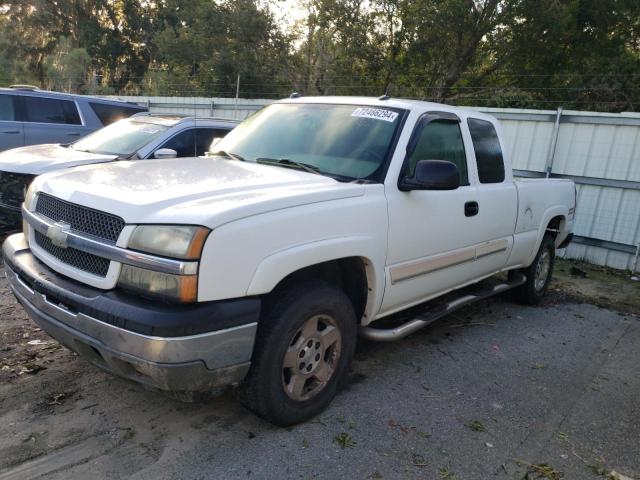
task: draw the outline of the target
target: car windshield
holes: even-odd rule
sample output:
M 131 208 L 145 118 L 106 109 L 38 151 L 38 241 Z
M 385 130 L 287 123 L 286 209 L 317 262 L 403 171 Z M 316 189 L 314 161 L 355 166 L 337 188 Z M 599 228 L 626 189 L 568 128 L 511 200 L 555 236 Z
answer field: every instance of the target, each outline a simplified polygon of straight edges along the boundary
M 72 149 L 85 152 L 123 156 L 128 156 L 134 153 L 152 140 L 171 127 L 134 119 L 123 119 L 99 130 L 85 137 L 70 145 Z
M 312 171 L 347 181 L 361 179 L 380 181 L 386 165 L 386 160 L 404 111 L 398 109 L 352 105 L 324 104 L 283 104 L 271 104 L 246 120 L 219 142 L 212 146 L 212 150 L 231 158 L 268 164 L 284 168 L 297 168 L 301 170 Z

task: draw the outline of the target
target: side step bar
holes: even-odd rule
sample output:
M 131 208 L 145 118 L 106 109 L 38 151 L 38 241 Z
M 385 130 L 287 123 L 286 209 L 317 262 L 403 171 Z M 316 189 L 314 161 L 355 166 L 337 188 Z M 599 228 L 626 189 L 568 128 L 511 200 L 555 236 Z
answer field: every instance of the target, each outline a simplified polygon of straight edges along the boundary
M 401 339 L 445 316 L 463 307 L 472 303 L 512 289 L 525 283 L 527 278 L 524 274 L 517 272 L 513 272 L 511 282 L 495 284 L 489 287 L 473 289 L 470 293 L 468 288 L 461 290 L 460 296 L 447 302 L 436 304 L 411 320 L 394 328 L 377 328 L 366 326 L 360 328 L 360 335 L 368 340 L 384 342 L 389 342 Z

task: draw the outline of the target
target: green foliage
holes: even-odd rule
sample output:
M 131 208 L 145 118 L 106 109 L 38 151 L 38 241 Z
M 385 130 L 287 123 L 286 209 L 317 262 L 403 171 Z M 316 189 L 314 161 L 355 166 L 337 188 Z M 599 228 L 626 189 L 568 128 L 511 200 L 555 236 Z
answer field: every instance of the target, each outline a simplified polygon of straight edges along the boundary
M 474 431 L 479 432 L 485 432 L 486 430 L 484 426 L 480 421 L 476 420 L 475 420 L 466 425 L 468 426 L 467 427 Z
M 339 435 L 334 437 L 334 443 L 338 444 L 342 449 L 349 448 L 354 448 L 358 443 L 353 439 L 349 433 L 343 432 Z
M 637 110 L 640 102 L 640 5 L 637 0 L 341 0 L 299 0 L 305 18 L 293 24 L 279 24 L 270 0 L 13 0 L 0 0 L 0 84 L 34 83 L 46 88 L 86 93 L 105 93 L 202 96 L 235 96 L 238 77 L 241 97 L 275 98 L 297 91 L 307 94 L 379 95 L 388 90 L 391 94 L 466 105 L 524 108 L 570 108 L 608 111 Z

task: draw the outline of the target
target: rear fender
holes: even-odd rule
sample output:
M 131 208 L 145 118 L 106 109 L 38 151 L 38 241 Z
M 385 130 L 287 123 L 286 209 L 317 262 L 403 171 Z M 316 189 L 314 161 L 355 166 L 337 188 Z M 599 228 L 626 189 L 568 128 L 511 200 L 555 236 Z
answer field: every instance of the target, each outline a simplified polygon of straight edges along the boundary
M 569 232 L 567 221 L 568 213 L 568 208 L 564 206 L 554 206 L 545 211 L 542 217 L 538 230 L 537 238 L 534 247 L 526 264 L 530 265 L 533 261 L 539 249 L 548 226 L 552 219 L 559 216 L 563 218 L 560 228 L 555 240 L 556 247 L 565 239 Z

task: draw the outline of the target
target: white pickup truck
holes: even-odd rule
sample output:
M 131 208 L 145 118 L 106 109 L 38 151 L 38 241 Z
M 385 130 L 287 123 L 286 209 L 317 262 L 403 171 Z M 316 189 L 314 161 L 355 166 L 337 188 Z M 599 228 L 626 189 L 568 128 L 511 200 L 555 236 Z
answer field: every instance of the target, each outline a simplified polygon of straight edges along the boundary
M 472 301 L 512 288 L 525 303 L 539 302 L 551 278 L 555 250 L 570 241 L 576 200 L 573 182 L 565 180 L 514 180 L 496 119 L 471 110 L 405 99 L 329 98 L 290 98 L 272 104 L 248 119 L 217 144 L 212 158 L 111 163 L 40 176 L 32 183 L 23 206 L 24 233 L 10 236 L 3 245 L 6 273 L 14 294 L 37 324 L 62 343 L 104 369 L 145 384 L 172 392 L 211 392 L 223 386 L 239 385 L 240 399 L 254 412 L 280 426 L 309 419 L 327 406 L 347 374 L 358 334 L 371 340 L 395 340 Z

